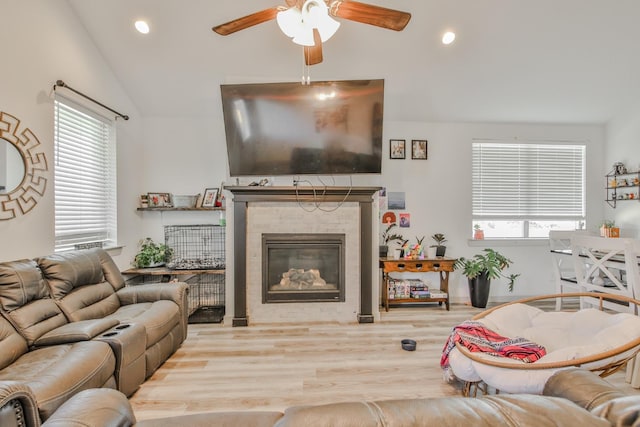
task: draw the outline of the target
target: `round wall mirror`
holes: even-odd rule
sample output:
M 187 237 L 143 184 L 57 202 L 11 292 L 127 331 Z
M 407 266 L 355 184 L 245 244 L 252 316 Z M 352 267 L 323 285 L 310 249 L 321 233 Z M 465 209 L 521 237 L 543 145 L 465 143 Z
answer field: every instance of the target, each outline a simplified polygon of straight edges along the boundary
M 0 111 L 0 220 L 8 220 L 27 213 L 33 209 L 44 194 L 47 182 L 46 173 L 48 169 L 45 155 L 42 151 L 42 147 L 38 139 L 29 128 L 23 128 L 19 119 L 5 112 Z
M 12 144 L 4 139 L 0 139 L 0 194 L 10 193 L 20 186 L 25 176 L 25 162 L 19 150 Z

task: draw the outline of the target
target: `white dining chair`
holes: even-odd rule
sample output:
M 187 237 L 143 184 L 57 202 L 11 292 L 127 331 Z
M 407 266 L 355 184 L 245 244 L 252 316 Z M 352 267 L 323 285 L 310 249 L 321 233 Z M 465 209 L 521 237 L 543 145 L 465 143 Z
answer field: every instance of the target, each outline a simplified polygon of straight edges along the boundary
M 550 258 L 553 275 L 555 282 L 556 294 L 563 294 L 569 292 L 579 292 L 580 288 L 576 278 L 574 264 L 571 255 L 571 238 L 577 233 L 586 233 L 581 230 L 551 230 L 549 233 L 549 240 Z M 556 298 L 556 310 L 558 311 L 562 309 L 563 298 Z
M 640 245 L 637 239 L 623 238 L 607 238 L 575 234 L 571 239 L 571 249 L 577 281 L 582 292 L 602 292 L 636 298 L 640 297 L 640 276 L 638 264 L 640 251 Z M 605 301 L 605 307 L 616 311 L 638 313 L 638 309 L 634 306 Z M 599 300 L 581 297 L 581 307 L 599 305 Z

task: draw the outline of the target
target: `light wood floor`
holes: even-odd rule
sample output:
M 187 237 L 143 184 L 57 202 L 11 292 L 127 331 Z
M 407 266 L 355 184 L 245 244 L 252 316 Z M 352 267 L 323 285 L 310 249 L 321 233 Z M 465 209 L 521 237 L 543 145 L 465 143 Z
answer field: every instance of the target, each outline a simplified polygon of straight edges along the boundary
M 190 324 L 188 338 L 181 347 L 130 399 L 138 420 L 190 413 L 237 410 L 282 410 L 292 405 L 325 403 L 341 401 L 453 396 L 460 395 L 459 385 L 443 383 L 439 362 L 443 346 L 453 326 L 481 311 L 470 306 L 453 304 L 450 313 L 438 306 L 393 308 L 387 313 L 383 312 L 381 321 L 373 324 L 337 324 L 263 325 L 235 328 L 214 324 Z M 616 373 L 606 379 L 627 392 L 640 393 L 624 382 L 624 373 Z M 411 352 L 402 350 L 400 342 L 404 337 L 417 340 L 417 351 Z

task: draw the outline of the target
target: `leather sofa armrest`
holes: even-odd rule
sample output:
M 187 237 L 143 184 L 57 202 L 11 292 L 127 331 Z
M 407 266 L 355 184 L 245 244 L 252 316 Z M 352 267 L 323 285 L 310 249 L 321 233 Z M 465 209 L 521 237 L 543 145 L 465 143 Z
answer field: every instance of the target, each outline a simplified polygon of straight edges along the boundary
M 116 390 L 107 388 L 85 390 L 75 395 L 61 406 L 43 423 L 43 427 L 84 427 L 115 426 L 128 427 L 134 425 L 136 421 L 132 408 L 125 395 Z
M 121 305 L 128 305 L 137 303 L 150 302 L 161 300 L 170 300 L 176 303 L 179 307 L 182 319 L 183 335 L 186 339 L 187 334 L 188 318 L 189 315 L 187 297 L 189 288 L 187 284 L 182 282 L 171 282 L 167 283 L 158 283 L 127 286 L 117 291 L 117 295 L 120 301 Z
M 542 394 L 546 396 L 561 397 L 569 400 L 583 408 L 590 411 L 595 407 L 614 399 L 626 396 L 626 394 L 622 392 L 594 373 L 583 369 L 574 368 L 570 369 L 558 371 L 547 380 Z
M 31 389 L 25 384 L 15 381 L 0 381 L 0 425 L 5 426 L 18 425 L 31 426 L 36 426 L 40 425 L 40 421 L 35 397 Z
M 92 339 L 107 330 L 119 324 L 119 320 L 112 318 L 103 318 L 101 319 L 95 319 L 72 322 L 54 329 L 43 335 L 34 342 L 34 347 L 40 347 L 63 344 L 67 344 L 82 341 L 87 341 Z

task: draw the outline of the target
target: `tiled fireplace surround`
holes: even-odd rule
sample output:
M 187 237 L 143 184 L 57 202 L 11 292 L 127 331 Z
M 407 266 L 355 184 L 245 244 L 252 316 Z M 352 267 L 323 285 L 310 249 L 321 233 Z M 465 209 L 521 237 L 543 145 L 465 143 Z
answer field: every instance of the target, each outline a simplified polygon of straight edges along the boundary
M 234 268 L 233 291 L 233 326 L 246 326 L 251 323 L 350 322 L 370 323 L 375 320 L 372 311 L 375 289 L 373 275 L 377 267 L 373 265 L 374 256 L 372 235 L 373 197 L 378 187 L 330 187 L 313 190 L 308 188 L 235 186 L 225 188 L 233 194 L 233 262 Z M 262 303 L 262 235 L 267 233 L 339 233 L 345 235 L 345 302 Z

